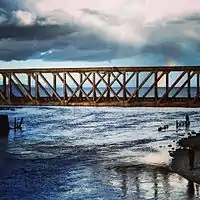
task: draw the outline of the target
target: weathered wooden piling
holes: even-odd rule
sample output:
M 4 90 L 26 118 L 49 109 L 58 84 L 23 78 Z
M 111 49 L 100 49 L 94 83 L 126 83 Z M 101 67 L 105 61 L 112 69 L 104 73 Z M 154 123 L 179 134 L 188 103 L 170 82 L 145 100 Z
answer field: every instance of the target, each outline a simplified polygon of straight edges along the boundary
M 0 115 L 0 138 L 8 137 L 10 127 L 9 126 L 9 122 L 8 115 Z
M 14 119 L 14 127 L 13 128 L 15 132 L 18 130 L 22 130 L 23 118 L 24 120 L 23 116 L 20 120 L 20 122 L 17 122 L 17 118 Z

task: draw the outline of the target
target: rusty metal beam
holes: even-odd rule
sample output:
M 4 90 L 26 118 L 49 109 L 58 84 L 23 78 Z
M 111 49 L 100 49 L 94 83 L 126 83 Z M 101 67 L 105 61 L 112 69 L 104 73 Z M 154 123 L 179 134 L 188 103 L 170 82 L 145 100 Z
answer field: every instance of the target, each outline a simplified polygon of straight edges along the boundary
M 176 92 L 172 97 L 173 98 L 175 98 L 181 91 L 185 86 L 187 83 L 188 85 L 188 81 L 192 79 L 192 78 L 195 74 L 196 73 L 192 73 L 192 75 L 189 75 L 187 79 L 188 80 L 185 80 L 183 84 L 182 84 L 180 88 L 179 86 L 179 88 Z M 190 91 L 190 89 L 188 92 L 189 95 Z
M 119 95 L 122 90 L 126 93 L 122 93 L 125 94 L 126 97 L 127 93 L 130 97 L 131 95 L 131 94 L 126 87 L 127 83 L 132 79 L 130 78 L 133 78 L 135 74 L 134 72 L 126 81 L 126 76 L 126 72 L 124 72 L 122 73 L 125 74 L 124 76 L 123 74 L 123 82 L 122 84 L 117 78 L 117 80 L 121 87 L 117 93 L 115 94 Z
M 139 86 L 139 72 L 137 72 L 136 75 L 136 88 L 140 87 Z M 140 97 L 139 96 L 139 90 L 137 90 L 136 94 L 136 98 Z
M 0 89 L 0 95 L 3 100 L 6 100 L 6 98 L 2 91 Z
M 7 94 L 7 90 L 6 81 L 6 77 L 3 73 L 2 75 L 3 79 L 3 88 L 2 92 L 4 97 L 6 98 Z
M 72 72 L 76 73 L 83 72 L 97 72 L 95 71 L 102 72 L 115 72 L 117 71 L 121 73 L 124 72 L 157 72 L 162 71 L 166 72 L 179 71 L 191 71 L 200 72 L 200 66 L 174 66 L 176 67 L 168 66 L 164 66 L 148 67 L 134 66 L 130 66 L 128 67 L 101 67 L 81 68 L 52 68 L 45 68 L 25 69 L 0 69 L 0 74 L 5 73 L 57 73 Z
M 158 98 L 157 84 L 162 77 L 163 77 L 165 73 L 164 72 L 160 74 L 158 78 L 156 73 L 155 75 L 155 79 L 154 82 L 145 93 L 142 97 L 145 98 L 153 88 L 153 87 L 157 87 L 155 88 L 156 92 L 155 90 L 155 96 L 153 97 Z
M 96 82 L 95 78 L 95 74 L 93 71 L 92 76 L 93 74 L 92 86 L 93 100 L 94 103 L 96 99 L 96 93 L 95 82 Z M 89 78 L 89 80 L 90 80 L 90 79 Z
M 79 84 L 76 82 L 74 78 L 70 75 L 74 81 L 77 85 L 77 87 L 75 91 L 73 93 L 71 97 L 68 97 L 70 98 L 66 101 L 68 102 L 72 99 L 75 94 L 80 90 L 85 94 L 85 96 L 90 103 L 90 100 L 87 93 L 81 88 L 82 86 L 91 74 L 90 72 L 85 78 L 86 79 L 82 80 L 83 81 Z
M 80 84 L 79 97 L 80 98 L 84 97 L 83 96 L 83 93 L 82 92 L 83 88 L 81 83 L 83 82 L 83 74 L 82 73 L 78 73 L 80 74 L 80 83 L 78 84 Z
M 110 86 L 109 88 L 110 84 L 110 79 L 111 77 L 110 72 L 106 74 L 108 75 L 107 78 L 107 82 L 102 81 L 106 84 L 107 90 L 107 98 L 110 98 Z M 104 80 L 103 78 L 102 80 Z
M 135 90 L 131 95 L 128 100 L 128 102 L 133 98 L 142 87 L 152 75 L 153 73 L 154 72 L 150 72 L 147 76 L 142 82 Z
M 20 86 L 27 94 L 27 95 L 32 102 L 33 100 L 33 98 L 29 92 L 24 86 L 17 76 L 13 73 L 12 75 L 17 82 Z
M 168 93 L 167 92 L 169 89 L 169 73 L 171 72 L 165 72 L 166 74 L 166 95 L 167 93 L 166 98 L 168 98 Z
M 59 95 L 54 89 L 44 76 L 42 73 L 39 73 L 40 76 L 43 80 L 51 89 L 57 99 L 62 102 L 62 101 Z
M 190 70 L 187 75 L 187 84 L 188 82 L 187 87 L 188 98 L 191 98 L 191 91 L 190 90 L 191 86 L 190 82 L 191 78 L 191 73 Z M 193 73 L 193 75 L 192 78 L 193 77 L 195 73 Z
M 51 96 L 43 85 L 39 82 L 38 78 L 38 74 L 36 72 L 35 76 L 34 74 L 31 74 L 31 76 L 35 82 L 35 86 L 36 94 L 35 98 L 37 96 L 39 99 L 39 87 L 44 91 L 46 95 L 50 98 Z
M 126 72 L 123 72 L 123 84 L 121 86 L 123 90 L 123 98 L 125 101 L 126 97 Z
M 12 76 L 13 74 L 12 73 L 8 75 L 8 74 L 5 75 L 7 76 L 11 83 L 12 83 L 13 86 L 16 88 L 17 91 L 18 91 L 22 97 L 24 97 L 25 98 L 25 94 L 21 91 L 20 87 L 14 82 L 14 80 L 12 79 Z M 13 94 L 12 94 L 12 88 L 11 89 L 10 91 L 11 91 L 11 96 L 13 96 Z M 13 87 L 11 86 L 11 87 Z
M 156 101 L 158 97 L 158 89 L 157 85 L 158 81 L 157 78 L 158 80 L 157 75 L 158 77 L 158 72 L 154 72 L 154 87 L 155 85 L 154 92 L 154 96 Z M 161 77 L 162 77 L 164 73 L 163 73 Z M 160 77 L 159 76 L 159 78 L 160 78 Z
M 159 99 L 158 103 L 159 103 L 165 99 L 168 95 L 170 92 L 175 86 L 182 78 L 186 73 L 186 71 L 183 71 L 181 74 L 174 82 L 165 94 Z
M 57 94 L 57 77 L 55 73 L 53 73 L 53 89 Z M 55 93 L 53 93 L 53 97 L 56 97 Z
M 197 75 L 197 84 L 196 82 L 197 87 L 196 96 L 193 98 L 192 103 L 195 103 L 198 99 L 199 101 L 200 91 L 200 75 L 198 72 Z
M 95 83 L 94 88 L 96 89 L 94 90 L 100 94 L 98 95 L 102 95 L 102 92 L 98 89 L 98 85 L 103 81 L 100 79 Z M 88 94 L 89 97 L 92 93 L 92 89 Z M 93 85 L 92 81 L 89 79 L 89 82 Z M 105 74 L 101 77 L 105 78 L 106 74 Z M 96 72 L 95 75 L 96 77 Z M 96 96 L 97 98 L 97 95 Z
M 7 75 L 8 79 L 8 100 L 11 101 L 12 97 L 12 87 L 11 74 L 9 74 Z
M 67 92 L 66 79 L 66 73 L 63 73 L 63 82 L 61 79 L 61 81 L 63 84 L 63 97 L 65 101 L 67 98 Z M 60 75 L 60 74 L 59 73 L 59 75 Z
M 6 100 L 6 75 L 5 77 L 2 73 L 2 76 L 3 82 L 2 89 L 0 89 L 0 97 L 4 100 Z
M 109 85 L 100 74 L 98 71 L 97 74 L 104 83 L 106 86 L 106 88 L 101 95 L 97 100 L 97 102 L 102 98 L 105 93 L 109 90 L 114 94 L 114 98 L 115 96 L 117 100 L 120 101 L 119 98 L 112 88 L 113 87 L 111 87 L 116 80 L 116 78 L 118 78 L 119 74 L 120 75 L 119 73 L 117 77 L 113 79 L 112 82 L 111 81 Z
M 29 74 L 27 74 L 28 78 L 28 93 L 31 94 L 31 75 Z
M 199 98 L 199 94 L 200 84 L 200 74 L 198 72 L 197 75 L 197 95 Z
M 66 74 L 67 73 L 64 73 L 64 77 L 63 79 L 59 73 L 57 73 L 57 75 L 63 84 L 65 87 L 66 85 L 66 87 L 71 93 L 72 95 L 74 91 L 71 89 L 71 88 L 67 83 L 66 78 L 65 80 Z M 65 91 L 64 90 L 64 92 L 65 92 Z M 77 96 L 76 95 L 76 97 L 77 97 Z
M 40 97 L 39 90 L 39 84 L 38 86 L 39 82 L 38 77 L 39 79 L 38 74 L 37 72 L 35 75 L 35 97 L 38 102 Z

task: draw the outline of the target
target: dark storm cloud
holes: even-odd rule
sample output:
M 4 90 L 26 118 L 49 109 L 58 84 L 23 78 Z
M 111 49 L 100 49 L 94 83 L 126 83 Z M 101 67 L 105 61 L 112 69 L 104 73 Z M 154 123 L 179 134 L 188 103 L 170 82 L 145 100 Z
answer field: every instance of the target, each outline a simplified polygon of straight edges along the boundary
M 183 16 L 173 20 L 170 20 L 166 23 L 169 25 L 177 25 L 190 24 L 191 26 L 191 22 L 194 27 L 195 23 L 199 26 L 200 22 L 200 13 L 194 13 L 189 15 Z
M 8 25 L 0 25 L 0 39 L 4 39 L 11 38 L 18 40 L 30 40 L 34 39 L 43 40 L 47 40 L 61 36 L 66 35 L 66 36 L 77 32 L 81 30 L 79 28 L 75 26 L 65 25 L 43 25 L 45 26 L 37 25 L 24 26 Z
M 94 61 L 109 60 L 113 58 L 127 57 L 132 55 L 135 49 L 131 46 L 122 46 L 113 42 L 107 41 L 99 37 L 95 34 L 90 32 L 85 31 L 84 34 L 82 30 L 82 32 L 75 32 L 71 34 L 66 34 L 61 36 L 57 36 L 56 38 L 52 37 L 47 39 L 41 39 L 25 40 L 13 38 L 1 40 L 0 45 L 0 59 L 8 61 L 13 60 L 11 59 L 18 60 L 25 60 L 29 58 L 35 59 L 39 59 L 55 61 L 72 60 L 81 60 Z
M 127 56 L 131 56 L 135 47 L 120 44 L 113 41 L 109 41 L 94 31 L 69 21 L 70 22 L 60 25 L 54 25 L 48 24 L 49 17 L 53 19 L 53 13 L 48 16 L 43 18 L 39 17 L 36 19 L 35 24 L 26 26 L 14 24 L 0 24 L 0 60 L 8 61 L 13 60 L 26 60 L 30 58 L 35 59 L 51 60 L 55 61 L 72 60 L 81 60 L 94 61 L 109 60 L 113 58 L 117 58 Z
M 23 0 L 0 0 L 0 8 L 4 9 L 9 12 L 11 11 L 20 9 L 24 7 L 23 5 L 24 5 L 22 1 Z
M 136 50 L 132 47 L 127 47 L 129 46 L 124 47 L 118 46 L 114 44 L 109 44 L 111 45 L 105 44 L 105 48 L 97 49 L 80 49 L 82 48 L 77 49 L 77 47 L 70 45 L 60 50 L 52 50 L 52 52 L 48 53 L 48 52 L 44 55 L 42 57 L 44 60 L 57 61 L 69 60 L 74 61 L 90 61 L 94 62 L 103 61 L 107 61 L 113 59 L 117 59 L 121 58 L 130 57 L 134 54 L 132 53 Z M 37 56 L 39 57 L 35 57 L 35 58 L 39 58 L 42 56 Z
M 29 12 L 28 8 L 19 0 L 16 1 L 0 0 L 0 60 L 8 61 L 15 60 L 40 59 L 54 61 L 80 60 L 89 61 L 102 61 L 130 57 L 141 54 L 142 55 L 150 54 L 157 55 L 186 63 L 191 57 L 192 59 L 195 52 L 196 57 L 199 56 L 200 44 L 198 36 L 200 35 L 200 30 L 198 27 L 194 28 L 194 24 L 199 26 L 200 14 L 194 14 L 182 17 L 175 20 L 168 20 L 165 24 L 165 26 L 156 26 L 153 28 L 143 28 L 143 32 L 147 34 L 145 42 L 140 45 L 133 43 L 126 43 L 115 40 L 110 40 L 104 35 L 93 29 L 89 29 L 86 24 L 81 25 L 75 22 L 63 12 L 57 11 L 51 13 L 47 16 L 36 16 L 34 23 L 29 25 L 19 25 L 18 20 L 14 15 L 13 12 L 20 10 Z M 116 17 L 99 11 L 88 9 L 82 9 L 83 14 L 97 18 L 110 26 L 120 25 L 124 23 Z M 58 15 L 62 16 L 67 19 L 67 23 L 56 23 Z M 189 30 L 191 34 L 184 33 Z M 52 20 L 54 24 L 48 22 Z

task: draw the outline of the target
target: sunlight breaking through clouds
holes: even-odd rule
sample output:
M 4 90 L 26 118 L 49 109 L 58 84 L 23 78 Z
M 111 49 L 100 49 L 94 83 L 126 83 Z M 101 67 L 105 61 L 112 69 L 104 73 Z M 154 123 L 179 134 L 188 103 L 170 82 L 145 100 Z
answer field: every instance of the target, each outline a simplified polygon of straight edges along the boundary
M 65 61 L 100 62 L 104 61 L 130 59 L 130 65 L 137 63 L 153 63 L 153 65 L 167 64 L 166 58 L 185 65 L 198 63 L 199 59 L 200 39 L 199 41 L 200 30 L 199 26 L 200 18 L 200 3 L 196 0 L 178 0 L 174 1 L 170 0 L 161 1 L 157 0 L 121 0 L 117 1 L 95 0 L 87 0 L 83 1 L 73 0 L 28 0 L 26 1 L 18 0 L 14 2 L 10 0 L 2 0 L 0 3 L 0 27 L 2 31 L 0 33 L 0 60 L 4 61 L 19 60 L 40 59 L 45 61 Z M 139 54 L 141 60 L 137 60 Z

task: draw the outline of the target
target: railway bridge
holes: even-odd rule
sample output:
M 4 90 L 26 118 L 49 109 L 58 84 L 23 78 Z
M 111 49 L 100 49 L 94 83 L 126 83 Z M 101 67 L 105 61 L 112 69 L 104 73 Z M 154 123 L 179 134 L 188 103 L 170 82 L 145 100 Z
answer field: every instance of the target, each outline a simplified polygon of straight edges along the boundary
M 59 68 L 15 69 L 0 69 L 0 105 L 25 105 L 38 106 L 42 105 L 49 106 L 121 106 L 127 107 L 129 106 L 160 107 L 200 107 L 200 93 L 199 89 L 200 79 L 200 66 L 177 66 L 173 67 L 169 66 L 163 66 L 161 67 L 105 67 L 83 68 Z

